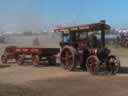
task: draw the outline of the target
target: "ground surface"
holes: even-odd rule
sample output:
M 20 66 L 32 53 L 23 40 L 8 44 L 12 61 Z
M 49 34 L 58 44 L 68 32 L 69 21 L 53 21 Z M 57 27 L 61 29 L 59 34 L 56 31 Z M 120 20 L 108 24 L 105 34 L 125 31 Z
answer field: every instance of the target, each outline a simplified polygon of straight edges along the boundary
M 112 51 L 120 57 L 121 63 L 122 65 L 120 71 L 117 75 L 111 76 L 112 75 L 102 76 L 93 76 L 86 72 L 79 70 L 75 72 L 68 72 L 57 66 L 45 66 L 35 67 L 30 64 L 27 64 L 23 66 L 18 66 L 17 64 L 13 64 L 5 65 L 6 64 L 0 65 L 0 96 L 127 96 L 128 92 L 127 90 L 128 88 L 128 63 L 127 65 L 128 59 L 128 50 L 119 48 L 112 48 Z M 2 54 L 5 45 L 1 45 L 0 49 Z

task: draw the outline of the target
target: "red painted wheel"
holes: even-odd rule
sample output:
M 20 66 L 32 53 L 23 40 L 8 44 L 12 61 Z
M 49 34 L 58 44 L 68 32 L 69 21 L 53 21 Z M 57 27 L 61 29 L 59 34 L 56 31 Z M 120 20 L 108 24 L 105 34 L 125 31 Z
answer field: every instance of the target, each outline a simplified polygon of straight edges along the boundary
M 112 55 L 108 57 L 107 63 L 107 67 L 108 71 L 112 74 L 114 74 L 118 72 L 120 67 L 120 62 L 119 58 L 115 57 L 117 56 Z
M 75 59 L 76 55 L 76 51 L 73 47 L 65 46 L 62 50 L 60 60 L 61 58 L 61 62 L 65 70 L 66 69 L 70 71 L 73 71 L 75 69 L 76 65 Z
M 35 55 L 32 57 L 32 64 L 35 66 L 39 65 L 40 61 L 39 56 Z
M 99 71 L 98 70 L 99 65 L 98 67 L 99 63 L 99 58 L 98 60 L 97 56 L 89 56 L 87 60 L 86 67 L 89 73 L 90 72 L 91 74 L 95 74 Z
M 1 57 L 1 61 L 3 64 L 7 64 L 7 60 L 8 61 L 6 56 L 2 55 Z
M 17 59 L 17 63 L 18 65 L 22 65 L 24 62 L 24 56 L 19 56 Z

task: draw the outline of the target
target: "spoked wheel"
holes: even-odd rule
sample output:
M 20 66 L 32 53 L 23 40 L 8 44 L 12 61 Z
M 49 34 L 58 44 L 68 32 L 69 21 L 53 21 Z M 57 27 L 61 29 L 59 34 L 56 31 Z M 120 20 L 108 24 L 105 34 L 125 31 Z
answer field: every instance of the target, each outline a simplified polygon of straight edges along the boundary
M 7 57 L 3 55 L 1 57 L 1 61 L 3 64 L 7 64 Z
M 34 55 L 32 58 L 32 64 L 35 66 L 39 65 L 40 61 L 39 56 L 38 55 Z
M 76 55 L 76 52 L 74 48 L 72 47 L 66 46 L 62 49 L 61 56 L 61 61 L 62 65 L 64 68 L 65 69 L 71 71 L 73 71 L 75 69 L 76 65 L 75 59 Z
M 92 74 L 96 74 L 98 71 L 99 67 L 99 63 L 100 63 L 98 58 L 96 57 L 98 56 L 89 56 L 87 60 L 86 67 L 88 72 L 90 72 Z
M 112 55 L 108 57 L 107 63 L 107 67 L 108 71 L 112 74 L 116 74 L 119 70 L 120 66 L 120 62 L 119 58 L 118 58 L 115 56 Z
M 18 56 L 17 61 L 18 65 L 22 65 L 24 62 L 24 56 L 20 55 L 22 56 Z

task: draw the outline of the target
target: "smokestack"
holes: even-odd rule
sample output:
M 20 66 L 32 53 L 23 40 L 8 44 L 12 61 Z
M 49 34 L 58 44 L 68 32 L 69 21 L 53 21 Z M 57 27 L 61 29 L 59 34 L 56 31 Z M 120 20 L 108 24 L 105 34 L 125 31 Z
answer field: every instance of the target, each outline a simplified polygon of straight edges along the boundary
M 101 26 L 101 37 L 102 47 L 105 48 L 105 27 L 106 21 L 105 20 L 101 20 L 100 22 Z

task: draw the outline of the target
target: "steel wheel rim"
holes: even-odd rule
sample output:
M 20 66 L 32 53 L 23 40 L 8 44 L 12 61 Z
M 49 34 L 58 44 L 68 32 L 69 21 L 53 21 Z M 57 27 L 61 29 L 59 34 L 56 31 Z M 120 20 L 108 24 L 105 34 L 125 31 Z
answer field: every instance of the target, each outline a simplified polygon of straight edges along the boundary
M 72 67 L 73 61 L 73 54 L 69 49 L 65 49 L 65 51 L 64 49 L 61 55 L 61 62 L 63 62 L 64 68 L 65 69 L 70 69 L 71 65 Z
M 109 62 L 109 66 L 115 68 L 113 69 L 115 70 L 111 69 L 112 73 L 117 73 L 119 71 L 120 63 L 119 58 L 115 57 L 110 57 L 108 64 Z

